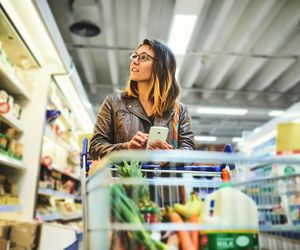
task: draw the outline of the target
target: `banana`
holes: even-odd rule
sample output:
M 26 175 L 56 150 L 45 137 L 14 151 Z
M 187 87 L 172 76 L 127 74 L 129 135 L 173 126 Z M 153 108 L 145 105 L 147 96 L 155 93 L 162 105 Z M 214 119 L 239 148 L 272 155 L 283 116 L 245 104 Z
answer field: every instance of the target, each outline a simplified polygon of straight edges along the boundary
M 183 216 L 187 219 L 191 217 L 192 216 L 200 216 L 202 210 L 203 204 L 203 203 L 199 197 L 196 193 L 192 192 L 191 195 L 190 199 L 187 203 L 183 205 L 184 204 L 175 203 L 174 206 L 175 211 L 179 213 L 179 214 Z

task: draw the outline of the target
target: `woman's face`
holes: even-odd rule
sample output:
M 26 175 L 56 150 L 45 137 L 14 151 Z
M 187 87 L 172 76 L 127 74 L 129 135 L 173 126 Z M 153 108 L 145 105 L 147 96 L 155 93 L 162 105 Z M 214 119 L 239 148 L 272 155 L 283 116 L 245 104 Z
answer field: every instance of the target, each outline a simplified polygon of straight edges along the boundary
M 155 58 L 154 52 L 152 48 L 148 45 L 143 45 L 140 47 L 135 51 L 136 55 L 142 55 L 144 59 L 145 58 L 145 54 L 149 55 L 146 61 L 144 61 L 140 62 L 141 58 L 137 56 L 131 63 L 130 66 L 130 80 L 138 82 L 148 82 L 150 81 L 153 67 L 154 60 L 151 58 Z

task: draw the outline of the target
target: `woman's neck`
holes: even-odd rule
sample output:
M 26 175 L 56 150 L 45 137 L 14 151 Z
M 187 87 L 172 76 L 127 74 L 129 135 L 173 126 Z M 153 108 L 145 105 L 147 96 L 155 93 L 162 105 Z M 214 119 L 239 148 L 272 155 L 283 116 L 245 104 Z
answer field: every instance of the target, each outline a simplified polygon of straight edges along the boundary
M 138 86 L 139 100 L 145 102 L 149 101 L 149 96 L 150 92 L 149 83 L 147 82 L 138 82 Z
M 149 100 L 149 96 L 150 92 L 149 83 L 147 82 L 139 82 L 138 85 L 138 91 L 139 93 L 138 98 L 145 111 L 148 116 L 152 115 L 152 111 L 153 103 Z

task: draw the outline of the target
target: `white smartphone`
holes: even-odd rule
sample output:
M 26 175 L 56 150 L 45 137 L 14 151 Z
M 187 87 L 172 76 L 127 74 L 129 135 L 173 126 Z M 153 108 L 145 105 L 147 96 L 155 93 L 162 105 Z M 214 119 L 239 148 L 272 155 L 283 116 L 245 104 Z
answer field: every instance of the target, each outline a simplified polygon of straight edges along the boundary
M 148 137 L 147 146 L 146 148 L 148 148 L 149 144 L 157 140 L 159 140 L 165 142 L 167 138 L 169 129 L 166 127 L 152 126 L 150 129 Z

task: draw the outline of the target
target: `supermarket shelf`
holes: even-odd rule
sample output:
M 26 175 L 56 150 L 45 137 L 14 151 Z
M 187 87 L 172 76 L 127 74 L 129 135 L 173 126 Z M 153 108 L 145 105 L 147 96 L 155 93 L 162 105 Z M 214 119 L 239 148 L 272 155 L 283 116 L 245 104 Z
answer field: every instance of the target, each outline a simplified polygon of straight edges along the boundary
M 75 180 L 80 181 L 80 176 L 76 176 L 72 174 L 68 174 L 64 172 L 62 172 L 64 171 L 56 167 L 52 166 L 52 170 L 56 170 L 55 171 L 59 172 L 65 176 L 69 177 Z
M 264 210 L 265 209 L 273 209 L 274 206 L 276 206 L 276 204 L 274 205 L 257 205 L 257 208 L 260 209 Z
M 288 208 L 293 209 L 300 209 L 300 205 L 293 204 L 292 206 L 292 204 L 288 206 L 290 207 Z
M 22 210 L 22 206 L 18 205 L 0 205 L 0 212 L 10 213 L 11 212 L 18 212 Z
M 77 220 L 82 219 L 82 214 L 81 214 L 75 213 L 77 214 L 66 216 L 65 215 L 62 219 L 64 222 L 73 220 Z
M 20 121 L 16 118 L 10 113 L 6 114 L 4 114 L 0 115 L 0 120 L 4 121 L 6 123 L 10 126 L 14 128 L 19 132 L 22 132 L 23 134 L 23 131 Z
M 300 219 L 298 220 L 294 220 L 292 221 L 295 226 L 296 224 L 299 229 L 300 232 Z
M 62 192 L 56 191 L 49 189 L 43 188 L 39 188 L 38 190 L 38 194 L 42 195 L 53 196 L 60 198 L 64 198 L 77 199 L 81 199 L 78 195 L 74 195 Z
M 45 134 L 44 136 L 48 139 L 52 141 L 54 143 L 63 148 L 67 151 L 70 151 L 71 149 L 70 145 L 63 141 L 62 139 L 55 135 L 49 127 L 50 126 L 46 126 L 45 130 Z
M 80 176 L 77 176 L 73 174 L 68 174 L 66 173 L 62 170 L 52 164 L 51 168 L 50 168 L 43 164 L 40 165 L 50 171 L 52 171 L 53 170 L 58 172 L 65 176 L 66 176 L 73 179 L 77 181 L 81 181 Z
M 82 214 L 78 214 L 78 213 L 72 215 L 66 216 L 61 215 L 63 214 L 57 213 L 50 213 L 52 214 L 47 214 L 43 215 L 37 214 L 36 218 L 45 222 L 60 220 L 64 221 L 65 222 L 73 220 L 77 220 L 82 219 Z
M 261 225 L 263 226 L 259 226 L 261 227 L 259 228 L 261 232 L 275 232 L 288 231 L 292 231 L 299 232 L 300 230 L 300 225 L 291 226 L 289 225 Z
M 62 104 L 59 103 L 59 100 L 56 100 L 52 98 L 50 98 L 49 101 L 51 105 L 55 107 L 55 108 L 61 112 L 61 115 L 59 117 L 66 127 L 71 128 L 73 127 L 73 125 L 68 115 L 66 110 L 63 108 Z
M 1 85 L 4 89 L 8 91 L 8 94 L 13 95 L 20 95 L 28 100 L 30 99 L 30 93 L 26 88 L 15 75 L 12 71 L 9 75 L 8 73 L 7 75 L 5 67 L 1 62 L 0 64 L 0 75 Z
M 17 160 L 6 155 L 0 153 L 0 164 L 2 165 L 6 165 L 6 166 L 22 170 L 25 170 L 26 169 L 22 161 L 18 160 Z
M 36 218 L 39 220 L 41 220 L 45 222 L 49 221 L 53 221 L 62 219 L 62 215 L 58 213 L 50 213 L 52 214 L 47 214 L 43 215 L 37 214 Z

